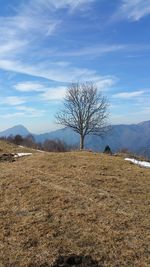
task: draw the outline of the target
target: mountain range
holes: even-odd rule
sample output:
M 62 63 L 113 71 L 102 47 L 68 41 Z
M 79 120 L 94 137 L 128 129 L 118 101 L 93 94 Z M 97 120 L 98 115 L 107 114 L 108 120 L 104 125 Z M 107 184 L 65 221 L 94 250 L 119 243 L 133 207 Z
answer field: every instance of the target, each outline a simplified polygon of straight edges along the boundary
M 113 125 L 111 131 L 103 138 L 96 136 L 87 136 L 85 140 L 85 148 L 90 149 L 97 151 L 103 151 L 105 146 L 109 145 L 113 152 L 123 149 L 127 149 L 132 152 L 146 156 L 150 159 L 150 121 L 145 121 L 137 124 L 125 125 L 124 124 L 118 125 Z M 43 142 L 47 139 L 53 140 L 58 139 L 63 141 L 70 145 L 79 145 L 79 135 L 68 128 L 65 128 L 50 132 L 37 135 L 38 134 L 33 134 L 28 131 L 23 125 L 18 125 L 1 132 L 0 133 L 0 137 L 7 137 L 11 135 L 16 136 L 14 135 L 19 134 L 25 136 L 32 134 L 37 142 Z

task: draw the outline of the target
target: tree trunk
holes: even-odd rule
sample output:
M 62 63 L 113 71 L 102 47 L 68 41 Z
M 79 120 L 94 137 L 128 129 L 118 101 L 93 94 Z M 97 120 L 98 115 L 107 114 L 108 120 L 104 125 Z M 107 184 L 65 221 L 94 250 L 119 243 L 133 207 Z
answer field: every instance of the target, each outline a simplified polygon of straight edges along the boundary
M 80 150 L 83 150 L 84 148 L 84 136 L 82 135 L 80 135 Z

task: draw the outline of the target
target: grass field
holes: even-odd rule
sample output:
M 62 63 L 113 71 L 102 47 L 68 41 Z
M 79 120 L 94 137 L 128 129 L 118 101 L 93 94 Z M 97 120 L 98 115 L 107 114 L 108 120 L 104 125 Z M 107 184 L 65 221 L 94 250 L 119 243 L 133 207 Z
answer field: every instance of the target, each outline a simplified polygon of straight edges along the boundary
M 0 266 L 9 267 L 43 267 L 51 266 L 52 262 L 60 255 L 80 254 L 85 255 L 90 255 L 99 262 L 101 267 L 146 267 L 150 266 L 150 197 L 149 193 L 150 183 L 150 169 L 144 169 L 125 161 L 120 157 L 109 156 L 96 153 L 88 152 L 48 153 L 39 153 L 35 152 L 32 156 L 21 158 L 11 163 L 4 163 L 0 162 L 0 185 L 1 189 L 0 210 L 0 233 L 1 237 L 0 250 Z M 13 152 L 13 148 L 16 153 L 18 148 L 7 147 L 7 152 Z M 0 144 L 1 151 L 6 149 L 2 141 Z M 21 152 L 25 152 L 23 148 Z

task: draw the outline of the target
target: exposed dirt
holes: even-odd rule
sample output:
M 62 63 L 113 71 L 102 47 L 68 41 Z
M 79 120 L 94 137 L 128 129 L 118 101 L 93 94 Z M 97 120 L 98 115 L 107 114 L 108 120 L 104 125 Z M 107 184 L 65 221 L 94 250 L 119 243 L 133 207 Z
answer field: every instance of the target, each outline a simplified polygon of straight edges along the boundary
M 15 160 L 14 154 L 10 153 L 2 153 L 4 154 L 0 154 L 0 162 L 7 162 L 5 161 L 10 162 L 14 162 Z

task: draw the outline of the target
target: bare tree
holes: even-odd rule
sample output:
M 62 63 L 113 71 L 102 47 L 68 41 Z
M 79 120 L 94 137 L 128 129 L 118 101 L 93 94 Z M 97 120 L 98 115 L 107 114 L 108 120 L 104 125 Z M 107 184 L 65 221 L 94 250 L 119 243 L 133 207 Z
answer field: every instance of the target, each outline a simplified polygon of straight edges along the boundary
M 80 149 L 84 149 L 84 142 L 85 136 L 90 134 L 94 135 L 103 136 L 108 129 L 107 120 L 108 114 L 107 109 L 108 111 L 108 102 L 106 98 L 102 94 L 98 92 L 97 86 L 92 82 L 86 82 L 84 83 L 73 83 L 68 87 L 64 101 L 64 108 L 56 115 L 56 119 L 59 124 L 63 125 L 72 129 L 80 135 Z

